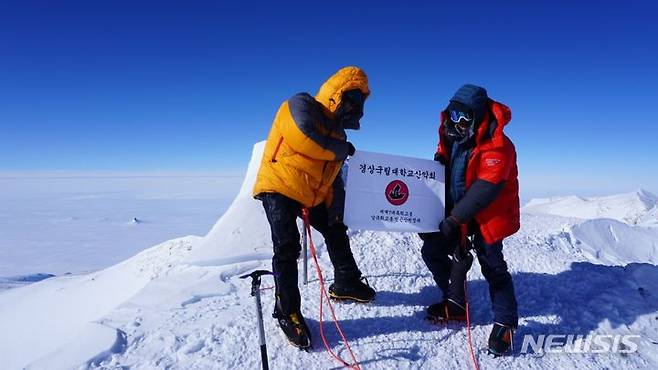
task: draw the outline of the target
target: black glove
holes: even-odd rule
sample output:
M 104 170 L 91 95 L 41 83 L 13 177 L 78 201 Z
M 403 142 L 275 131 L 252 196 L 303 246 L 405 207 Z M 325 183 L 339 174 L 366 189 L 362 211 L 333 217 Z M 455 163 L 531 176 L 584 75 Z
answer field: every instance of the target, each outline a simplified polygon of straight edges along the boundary
M 439 230 L 446 240 L 451 242 L 454 241 L 459 241 L 460 237 L 460 226 L 454 217 L 450 216 L 442 221 L 439 226 Z
M 348 156 L 352 156 L 354 155 L 356 150 L 354 146 L 351 142 L 347 142 L 348 148 Z
M 434 161 L 438 161 L 439 162 L 443 165 L 445 165 L 445 161 L 443 157 L 442 157 L 438 152 L 434 154 Z

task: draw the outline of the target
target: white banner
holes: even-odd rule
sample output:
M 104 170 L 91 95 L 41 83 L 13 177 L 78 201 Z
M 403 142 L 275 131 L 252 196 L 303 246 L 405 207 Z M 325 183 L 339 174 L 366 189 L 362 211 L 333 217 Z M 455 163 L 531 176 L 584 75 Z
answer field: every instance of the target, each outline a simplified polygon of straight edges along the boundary
M 350 229 L 414 232 L 426 232 L 437 231 L 439 223 L 444 218 L 445 200 L 445 180 L 444 166 L 437 161 L 369 152 L 358 151 L 349 160 L 349 167 L 347 175 L 344 222 Z

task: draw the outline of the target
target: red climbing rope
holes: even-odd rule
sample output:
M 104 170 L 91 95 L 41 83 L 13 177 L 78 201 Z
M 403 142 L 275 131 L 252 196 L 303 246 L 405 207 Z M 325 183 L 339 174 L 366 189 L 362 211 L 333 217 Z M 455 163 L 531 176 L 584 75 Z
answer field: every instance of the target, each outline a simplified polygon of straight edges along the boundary
M 471 331 L 470 314 L 470 309 L 468 299 L 467 282 L 466 278 L 464 282 L 465 304 L 466 313 L 467 327 L 467 334 L 468 342 L 471 358 L 473 364 L 474 370 L 479 370 L 479 365 L 474 352 L 472 341 Z
M 304 208 L 302 212 L 304 227 L 307 233 L 310 250 L 314 261 L 320 284 L 320 304 L 319 313 L 320 333 L 324 346 L 331 356 L 344 365 L 351 369 L 360 370 L 359 364 L 337 320 L 334 309 L 327 292 L 325 288 L 324 279 L 318 262 L 314 243 L 312 239 L 311 232 L 308 209 Z M 344 343 L 354 363 L 350 364 L 335 353 L 333 352 L 328 343 L 324 334 L 323 323 L 323 313 L 324 301 L 325 297 L 334 323 L 340 336 Z

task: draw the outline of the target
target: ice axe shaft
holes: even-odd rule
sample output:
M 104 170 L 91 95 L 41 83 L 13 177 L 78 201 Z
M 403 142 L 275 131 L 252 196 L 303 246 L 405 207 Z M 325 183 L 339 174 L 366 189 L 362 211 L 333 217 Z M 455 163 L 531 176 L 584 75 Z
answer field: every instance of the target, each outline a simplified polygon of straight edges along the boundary
M 259 332 L 259 341 L 261 357 L 262 367 L 264 370 L 268 370 L 269 368 L 267 352 L 265 337 L 263 320 L 262 317 L 262 308 L 260 294 L 259 292 L 255 295 L 256 305 L 256 310 Z
M 256 308 L 256 312 L 259 334 L 259 341 L 261 357 L 262 367 L 265 370 L 269 370 L 267 351 L 262 314 L 262 308 L 260 290 L 261 276 L 266 275 L 272 275 L 272 272 L 264 270 L 257 270 L 251 273 L 239 277 L 242 279 L 252 277 L 251 292 L 251 296 L 255 296 Z

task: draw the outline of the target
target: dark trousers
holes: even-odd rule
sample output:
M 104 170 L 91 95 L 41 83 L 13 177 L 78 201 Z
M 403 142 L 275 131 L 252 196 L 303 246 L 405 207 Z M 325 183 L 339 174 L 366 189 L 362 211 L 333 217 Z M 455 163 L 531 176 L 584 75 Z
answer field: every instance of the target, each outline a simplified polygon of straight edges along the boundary
M 277 303 L 276 311 L 284 315 L 300 312 L 301 301 L 298 286 L 298 279 L 297 260 L 301 252 L 300 236 L 296 220 L 301 216 L 301 204 L 283 195 L 276 193 L 266 193 L 259 196 L 264 208 L 270 226 L 274 252 L 272 263 L 276 287 Z M 327 209 L 323 203 L 309 210 L 309 219 L 311 226 L 323 235 L 334 270 L 334 283 L 339 286 L 348 284 L 361 278 L 361 274 L 352 255 L 346 226 L 340 222 L 329 226 Z
M 518 323 L 517 305 L 512 278 L 502 253 L 503 244 L 502 241 L 487 245 L 480 233 L 476 232 L 473 240 L 473 244 L 481 270 L 489 286 L 489 291 L 495 322 L 516 327 Z M 463 305 L 465 302 L 464 283 L 473 258 L 454 258 L 456 243 L 446 243 L 441 233 L 420 234 L 424 242 L 421 252 L 425 263 L 431 272 L 435 281 L 443 293 L 444 297 Z

